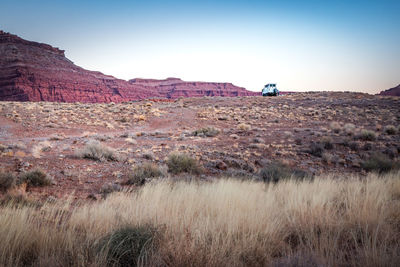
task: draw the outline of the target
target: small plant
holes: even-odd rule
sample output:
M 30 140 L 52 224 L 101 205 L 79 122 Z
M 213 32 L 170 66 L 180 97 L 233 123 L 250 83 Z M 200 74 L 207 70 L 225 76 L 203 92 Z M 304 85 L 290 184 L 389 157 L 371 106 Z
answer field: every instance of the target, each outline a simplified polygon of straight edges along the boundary
M 327 152 L 324 152 L 322 155 L 322 160 L 327 163 L 330 164 L 336 163 L 337 162 L 337 158 L 332 154 Z
M 332 122 L 330 125 L 330 127 L 334 133 L 339 133 L 341 130 L 342 129 L 339 123 L 337 122 Z
M 269 183 L 271 182 L 276 183 L 284 179 L 288 179 L 293 178 L 297 179 L 302 180 L 307 177 L 308 177 L 307 173 L 301 170 L 295 169 L 293 169 L 286 165 L 281 163 L 270 163 L 259 171 L 258 175 L 264 182 Z
M 384 132 L 389 135 L 394 135 L 398 132 L 397 131 L 396 127 L 392 125 L 389 125 L 385 127 Z
M 238 125 L 238 129 L 243 131 L 247 131 L 251 130 L 251 126 L 247 124 L 243 123 L 241 123 Z
M 346 123 L 343 128 L 345 133 L 348 135 L 354 135 L 355 129 L 355 125 L 351 123 Z
M 20 178 L 20 183 L 27 183 L 28 186 L 36 186 L 41 187 L 46 186 L 51 184 L 51 180 L 44 171 L 40 170 L 41 169 L 38 169 L 27 172 L 25 172 Z
M 219 134 L 220 131 L 217 129 L 213 127 L 205 127 L 207 128 L 203 128 L 195 130 L 192 134 L 195 136 L 209 137 L 213 137 Z
M 333 143 L 332 138 L 328 137 L 323 137 L 321 140 L 321 142 L 325 149 L 329 149 L 327 150 L 333 149 Z
M 308 152 L 312 155 L 319 157 L 321 157 L 324 151 L 324 145 L 321 145 L 323 144 L 313 142 L 313 143 L 310 144 L 310 148 Z
M 364 130 L 366 129 L 362 130 L 359 136 L 360 139 L 366 141 L 372 141 L 376 140 L 376 134 L 375 132 L 370 130 Z
M 150 163 L 144 163 L 144 164 L 134 167 L 133 172 L 129 177 L 127 181 L 127 184 L 139 185 L 143 185 L 148 178 L 154 178 L 163 176 L 163 173 L 157 165 Z
M 114 192 L 118 192 L 122 190 L 122 188 L 119 184 L 115 183 L 106 183 L 105 185 L 104 183 L 100 190 L 101 195 L 102 193 L 103 198 L 105 198 L 110 194 Z
M 138 262 L 146 256 L 146 252 L 154 247 L 154 239 L 156 231 L 153 227 L 147 226 L 126 226 L 110 233 L 99 241 L 98 246 L 98 252 L 99 252 L 105 255 L 107 266 L 139 266 Z
M 78 151 L 76 154 L 77 157 L 95 160 L 99 161 L 103 161 L 107 160 L 112 161 L 118 161 L 118 158 L 114 149 L 111 148 L 101 144 L 99 142 L 93 141 L 94 142 L 89 142 L 83 149 Z
M 358 151 L 359 150 L 359 146 L 357 142 L 353 141 L 351 142 L 349 142 L 348 145 L 349 148 L 354 151 Z
M 7 172 L 0 172 L 0 191 L 2 191 L 4 192 L 10 189 L 15 186 L 17 178 L 16 177 L 14 174 Z
M 363 162 L 362 162 L 361 166 L 364 170 L 368 171 L 372 171 L 380 173 L 386 173 L 390 171 L 395 169 L 399 169 L 399 163 L 397 163 L 390 159 L 386 156 L 380 153 L 377 153 L 372 155 L 369 159 Z
M 201 173 L 201 169 L 198 164 L 196 160 L 185 154 L 179 153 L 171 153 L 168 157 L 167 161 L 168 171 L 174 174 L 178 174 L 184 172 L 186 172 L 192 174 L 199 174 Z

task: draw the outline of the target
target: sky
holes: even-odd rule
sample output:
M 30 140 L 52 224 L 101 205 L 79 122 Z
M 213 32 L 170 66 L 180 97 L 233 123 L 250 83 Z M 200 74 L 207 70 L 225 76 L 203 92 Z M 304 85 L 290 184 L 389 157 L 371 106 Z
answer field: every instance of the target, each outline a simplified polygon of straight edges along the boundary
M 47 43 L 64 50 L 67 57 L 77 65 L 90 70 L 96 70 L 122 79 L 178 77 L 188 81 L 202 81 L 229 82 L 253 91 L 260 91 L 266 83 L 276 83 L 279 89 L 285 91 L 308 91 L 313 90 L 358 91 L 373 93 L 396 86 L 400 83 L 400 1 L 316 0 L 295 1 L 291 0 L 255 1 L 216 0 L 190 1 L 157 1 L 99 0 L 95 1 L 75 0 L 64 1 L 58 0 L 0 0 L 0 29 L 18 35 L 24 39 Z

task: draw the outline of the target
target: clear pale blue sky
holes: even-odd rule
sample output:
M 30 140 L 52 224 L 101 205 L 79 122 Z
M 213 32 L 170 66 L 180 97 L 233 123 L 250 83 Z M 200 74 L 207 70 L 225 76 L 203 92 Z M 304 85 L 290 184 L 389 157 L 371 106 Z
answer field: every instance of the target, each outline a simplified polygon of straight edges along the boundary
M 308 0 L 304 1 L 277 0 L 271 1 L 151 1 L 106 0 L 90 1 L 79 0 L 61 1 L 0 0 L 0 29 L 16 34 L 26 39 L 47 43 L 66 50 L 66 56 L 78 65 L 91 70 L 97 70 L 123 79 L 180 77 L 185 80 L 218 81 L 228 81 L 251 90 L 260 90 L 266 82 L 276 82 L 281 90 L 350 90 L 374 93 L 400 84 L 400 1 L 353 1 L 349 0 L 325 1 Z

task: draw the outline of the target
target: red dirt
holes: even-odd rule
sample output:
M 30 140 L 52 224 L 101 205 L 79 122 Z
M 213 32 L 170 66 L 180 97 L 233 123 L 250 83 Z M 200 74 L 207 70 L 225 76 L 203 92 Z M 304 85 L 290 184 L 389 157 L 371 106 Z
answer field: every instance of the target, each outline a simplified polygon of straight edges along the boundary
M 18 174 L 39 167 L 54 178 L 55 184 L 45 188 L 28 188 L 28 195 L 43 198 L 71 195 L 78 199 L 86 199 L 90 194 L 100 198 L 101 188 L 107 183 L 123 184 L 134 166 L 149 161 L 163 167 L 167 155 L 173 151 L 184 152 L 198 159 L 205 170 L 204 177 L 217 177 L 229 175 L 255 177 L 258 170 L 270 162 L 282 162 L 310 173 L 364 173 L 360 166 L 361 162 L 376 152 L 383 153 L 397 161 L 400 155 L 400 134 L 389 135 L 382 130 L 388 125 L 400 126 L 400 99 L 396 97 L 384 97 L 355 93 L 305 93 L 278 97 L 248 97 L 226 98 L 216 97 L 186 98 L 170 102 L 159 102 L 145 101 L 126 103 L 110 104 L 0 102 L 0 169 Z M 92 139 L 100 140 L 104 145 L 114 148 L 123 159 L 117 162 L 101 162 L 73 157 L 76 152 Z M 320 142 L 327 137 L 332 144 L 332 148 L 324 149 L 322 157 L 308 153 L 312 142 Z M 214 137 L 200 137 L 191 135 L 194 130 L 209 126 L 220 129 L 220 133 Z M 364 129 L 375 131 L 377 138 L 373 141 L 360 140 L 356 136 Z M 44 141 L 50 142 L 51 147 L 35 156 L 34 149 Z M 355 127 L 353 135 L 346 134 L 344 127 L 351 122 Z M 332 122 L 339 122 L 340 130 L 336 133 L 330 126 Z M 133 145 L 126 139 L 128 135 L 138 143 Z M 146 159 L 143 154 L 153 154 L 152 159 Z

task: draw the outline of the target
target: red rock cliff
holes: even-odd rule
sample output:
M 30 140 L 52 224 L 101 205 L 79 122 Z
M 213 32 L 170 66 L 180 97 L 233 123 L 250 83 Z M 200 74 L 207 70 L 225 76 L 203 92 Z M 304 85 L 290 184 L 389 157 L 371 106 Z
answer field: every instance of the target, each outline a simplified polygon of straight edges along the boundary
M 65 57 L 64 51 L 46 44 L 28 41 L 14 35 L 0 31 L 0 100 L 25 101 L 87 102 L 116 102 L 129 101 L 148 98 L 167 98 L 209 96 L 238 96 L 259 95 L 259 93 L 254 93 L 228 83 L 185 82 L 176 78 L 169 78 L 165 80 L 143 79 L 133 79 L 128 82 L 99 72 L 89 71 L 75 65 Z

